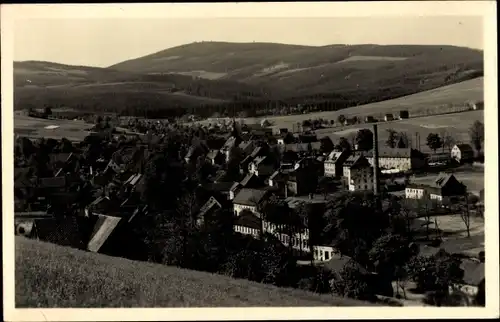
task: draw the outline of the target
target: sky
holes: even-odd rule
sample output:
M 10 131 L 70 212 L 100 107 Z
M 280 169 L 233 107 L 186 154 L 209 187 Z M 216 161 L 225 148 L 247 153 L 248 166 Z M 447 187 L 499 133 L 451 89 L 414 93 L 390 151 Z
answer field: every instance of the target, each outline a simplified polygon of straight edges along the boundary
M 169 48 L 197 41 L 258 42 L 270 42 L 318 46 L 336 44 L 401 44 L 452 45 L 483 49 L 483 21 L 481 16 L 393 16 L 389 17 L 364 17 L 290 18 L 286 17 L 268 18 L 162 18 L 86 18 L 80 19 L 70 18 L 31 18 L 20 21 L 14 25 L 14 61 L 39 60 L 74 65 L 105 67 L 130 59 L 136 58 Z

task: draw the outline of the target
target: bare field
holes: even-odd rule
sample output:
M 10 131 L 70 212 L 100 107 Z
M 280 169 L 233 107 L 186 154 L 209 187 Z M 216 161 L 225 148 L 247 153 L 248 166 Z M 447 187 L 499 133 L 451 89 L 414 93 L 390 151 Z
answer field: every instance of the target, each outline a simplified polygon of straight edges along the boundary
M 15 113 L 14 120 L 14 133 L 19 135 L 33 138 L 37 138 L 41 137 L 58 139 L 65 138 L 72 141 L 82 141 L 89 133 L 88 131 L 91 127 L 91 125 L 79 120 L 74 121 L 72 120 L 66 120 L 60 119 L 52 120 L 35 118 Z M 57 128 L 49 128 L 52 126 L 57 126 Z

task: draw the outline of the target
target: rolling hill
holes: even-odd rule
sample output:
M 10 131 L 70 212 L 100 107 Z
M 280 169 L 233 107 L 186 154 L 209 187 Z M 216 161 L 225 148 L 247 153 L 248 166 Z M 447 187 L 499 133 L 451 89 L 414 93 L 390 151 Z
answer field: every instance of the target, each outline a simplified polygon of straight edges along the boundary
M 193 75 L 209 79 L 228 79 L 246 83 L 272 87 L 276 91 L 281 92 L 283 96 L 306 96 L 318 94 L 326 94 L 333 91 L 348 92 L 356 90 L 370 90 L 374 87 L 387 88 L 396 86 L 411 85 L 412 91 L 416 92 L 475 77 L 482 74 L 483 66 L 483 52 L 473 49 L 450 46 L 431 46 L 393 45 L 389 46 L 371 45 L 334 45 L 317 47 L 266 43 L 242 43 L 202 42 L 189 44 L 172 48 L 139 58 L 116 64 L 110 67 L 119 70 L 140 73 L 153 73 Z
M 15 303 L 17 308 L 54 307 L 62 308 L 95 307 L 107 308 L 116 307 L 210 307 L 305 306 L 374 306 L 374 304 L 328 295 L 322 295 L 294 289 L 287 289 L 218 275 L 166 266 L 111 257 L 27 239 L 16 236 L 15 267 Z
M 98 68 L 31 61 L 14 63 L 15 108 L 54 106 L 66 106 L 82 110 L 116 112 L 135 115 L 145 110 L 178 109 L 174 114 L 183 114 L 188 108 L 191 113 L 201 113 L 200 107 L 218 106 L 205 113 L 210 115 L 216 111 L 222 114 L 228 108 L 236 106 L 239 111 L 247 109 L 264 110 L 277 103 L 295 105 L 331 104 L 335 110 L 404 96 L 479 77 L 483 75 L 483 52 L 473 49 L 449 46 L 423 46 L 335 45 L 318 47 L 263 43 L 237 43 L 204 42 L 184 45 L 113 65 L 107 68 Z

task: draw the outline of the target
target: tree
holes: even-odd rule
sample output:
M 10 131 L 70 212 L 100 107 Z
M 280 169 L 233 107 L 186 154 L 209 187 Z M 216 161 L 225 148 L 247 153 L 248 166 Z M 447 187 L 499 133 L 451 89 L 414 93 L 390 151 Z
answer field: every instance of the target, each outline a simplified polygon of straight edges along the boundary
M 322 192 L 324 196 L 324 200 L 326 200 L 329 193 L 334 192 L 332 191 L 333 187 L 333 183 L 331 178 L 322 176 L 318 182 L 318 186 L 320 191 Z
M 396 146 L 397 135 L 395 134 L 398 132 L 394 131 L 396 130 L 390 129 L 385 130 L 388 132 L 388 137 L 386 141 L 386 145 L 390 148 L 395 148 Z
M 340 137 L 338 144 L 336 145 L 336 149 L 338 149 L 344 151 L 351 151 L 351 145 L 348 140 L 344 137 Z
M 371 301 L 376 298 L 374 290 L 369 283 L 367 275 L 363 274 L 359 267 L 351 261 L 344 266 L 343 268 L 332 281 L 331 284 L 332 292 L 341 296 L 361 300 Z
M 402 148 L 407 148 L 411 145 L 410 144 L 409 138 L 406 132 L 399 132 L 398 137 L 397 148 L 404 149 Z
M 471 142 L 476 150 L 478 155 L 479 155 L 482 149 L 482 146 L 484 142 L 484 125 L 483 123 L 479 121 L 475 121 L 469 130 L 469 134 Z
M 335 248 L 339 250 L 341 254 L 349 256 L 361 264 L 364 264 L 368 262 L 367 253 L 376 239 L 380 237 L 389 226 L 389 219 L 386 214 L 377 209 L 376 199 L 373 193 L 358 192 L 356 193 L 342 192 L 336 194 L 327 204 L 324 216 L 324 222 L 323 237 Z
M 438 253 L 430 257 L 417 256 L 411 259 L 407 265 L 409 275 L 416 284 L 417 290 L 421 292 L 433 292 L 433 298 L 437 306 L 441 306 L 447 296 L 448 296 L 450 288 L 455 289 L 463 283 L 464 270 L 460 267 L 461 263 L 460 259 L 451 255 L 445 251 L 441 249 Z
M 471 237 L 470 232 L 470 225 L 471 223 L 470 218 L 471 220 L 470 208 L 469 197 L 467 193 L 457 198 L 454 198 L 454 202 L 452 204 L 452 211 L 457 212 L 459 212 L 458 213 L 466 228 L 467 235 L 467 239 Z
M 438 202 L 434 199 L 430 199 L 426 197 L 417 200 L 417 207 L 418 211 L 417 215 L 424 218 L 425 219 L 425 223 L 421 225 L 426 226 L 426 236 L 428 240 L 430 237 L 430 232 L 429 227 L 432 223 L 431 218 L 435 214 L 438 207 Z
M 346 117 L 345 116 L 341 114 L 341 115 L 338 116 L 337 120 L 338 124 L 339 122 L 342 126 L 346 120 Z
M 446 131 L 445 130 L 442 134 L 443 148 L 443 153 L 445 148 L 447 148 L 449 153 L 451 150 L 455 144 L 456 143 L 454 138 L 451 134 Z
M 371 130 L 367 129 L 362 129 L 357 132 L 356 139 L 356 143 L 358 146 L 358 150 L 367 151 L 373 149 L 373 133 Z
M 322 294 L 333 292 L 330 285 L 330 282 L 334 277 L 332 272 L 328 270 L 321 267 L 310 266 L 315 268 L 313 275 L 299 280 L 298 284 L 298 288 L 309 291 Z
M 388 281 L 389 283 L 395 279 L 397 283 L 397 291 L 399 295 L 399 280 L 405 277 L 404 267 L 413 255 L 413 253 L 408 240 L 402 236 L 397 234 L 388 234 L 382 236 L 375 241 L 369 253 L 369 257 L 374 266 L 376 271 L 379 275 L 379 278 L 382 278 Z
M 435 153 L 437 149 L 441 148 L 443 144 L 442 140 L 438 134 L 434 133 L 430 133 L 427 137 L 427 145 L 430 149 L 434 151 L 434 153 Z
M 311 127 L 312 125 L 312 124 L 311 120 L 307 119 L 309 120 L 304 120 L 302 123 L 302 127 Z

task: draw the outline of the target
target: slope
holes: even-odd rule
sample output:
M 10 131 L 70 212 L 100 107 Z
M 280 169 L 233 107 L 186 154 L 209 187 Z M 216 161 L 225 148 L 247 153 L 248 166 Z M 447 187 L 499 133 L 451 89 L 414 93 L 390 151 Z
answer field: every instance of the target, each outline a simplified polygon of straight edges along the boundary
M 218 104 L 233 100 L 236 96 L 241 100 L 250 100 L 265 96 L 265 92 L 262 88 L 230 81 L 213 81 L 182 75 L 145 75 L 105 68 L 66 65 L 47 62 L 27 61 L 27 62 L 14 62 L 15 108 L 36 107 L 43 107 L 44 105 L 89 108 L 105 110 L 109 106 L 123 106 L 130 105 L 139 106 L 143 105 L 164 108 L 184 106 L 188 107 L 199 106 L 203 104 Z
M 374 304 L 291 289 L 283 289 L 244 280 L 237 280 L 222 276 L 160 265 L 133 261 L 96 254 L 27 239 L 16 236 L 16 307 L 131 307 L 207 307 L 220 306 L 227 307 L 250 306 L 370 306 Z
M 336 92 L 349 93 L 353 91 L 365 90 L 372 91 L 374 96 L 387 88 L 396 87 L 395 92 L 412 93 L 483 75 L 483 52 L 473 49 L 450 46 L 399 45 L 382 46 L 378 45 L 334 45 L 317 47 L 266 43 L 243 43 L 203 42 L 189 44 L 168 49 L 146 56 L 116 64 L 110 67 L 120 70 L 142 73 L 179 73 L 184 75 L 195 74 L 201 77 L 235 80 L 251 84 L 270 86 L 276 91 L 281 91 L 281 96 L 304 96 Z M 379 91 L 373 91 L 376 87 L 380 87 Z

